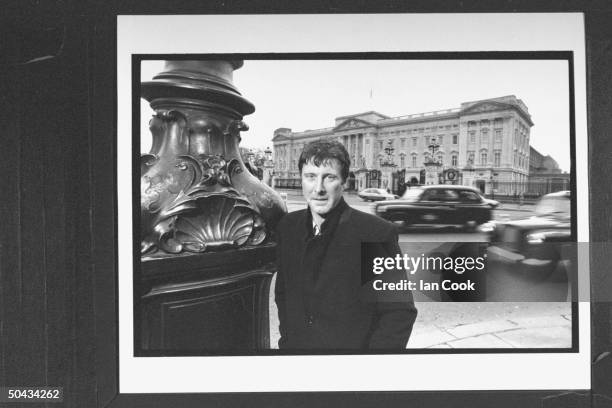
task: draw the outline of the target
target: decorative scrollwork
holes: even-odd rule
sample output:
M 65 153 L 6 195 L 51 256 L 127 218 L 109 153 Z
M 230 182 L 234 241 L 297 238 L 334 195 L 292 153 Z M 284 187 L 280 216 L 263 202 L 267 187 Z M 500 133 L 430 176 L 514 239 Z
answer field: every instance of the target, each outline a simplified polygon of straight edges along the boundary
M 156 113 L 150 121 L 150 128 L 153 138 L 151 153 L 141 156 L 141 254 L 165 255 L 186 252 L 202 252 L 246 245 L 259 245 L 265 241 L 269 231 L 283 214 L 285 207 L 280 197 L 274 195 L 274 191 L 247 172 L 238 152 L 241 131 L 247 130 L 248 126 L 241 120 L 223 115 L 232 109 L 208 109 L 197 101 L 185 100 L 168 100 L 155 107 Z
M 240 120 L 235 120 L 230 122 L 228 126 L 226 132 L 225 130 L 224 135 L 239 136 L 241 131 L 246 131 L 250 128 L 249 127 L 246 123 Z
M 235 197 L 219 194 L 194 199 L 192 211 L 188 211 L 171 217 L 159 225 L 159 247 L 167 253 L 194 252 L 202 252 L 213 249 L 219 249 L 244 245 L 251 236 L 254 229 L 255 219 L 252 209 L 246 200 Z
M 220 155 L 201 154 L 197 156 L 181 155 L 158 172 L 150 171 L 141 177 L 141 222 L 146 223 L 143 227 L 143 238 L 140 253 L 150 253 L 157 250 L 173 254 L 184 252 L 201 252 L 245 245 L 258 245 L 264 241 L 267 235 L 264 220 L 253 205 L 232 186 L 231 176 L 241 167 L 237 159 L 227 161 Z M 151 158 L 143 158 L 143 161 L 151 162 Z

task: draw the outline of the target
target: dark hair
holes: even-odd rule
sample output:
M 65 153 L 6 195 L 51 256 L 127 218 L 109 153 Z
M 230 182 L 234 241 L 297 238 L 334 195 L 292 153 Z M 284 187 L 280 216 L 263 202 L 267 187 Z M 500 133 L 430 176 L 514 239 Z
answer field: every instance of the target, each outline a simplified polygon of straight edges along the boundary
M 344 145 L 337 141 L 314 141 L 305 146 L 299 158 L 298 165 L 299 170 L 301 174 L 303 165 L 311 161 L 317 166 L 321 166 L 321 164 L 327 163 L 334 159 L 338 160 L 341 166 L 341 174 L 343 182 L 347 180 L 349 174 L 350 160 L 349 155 Z

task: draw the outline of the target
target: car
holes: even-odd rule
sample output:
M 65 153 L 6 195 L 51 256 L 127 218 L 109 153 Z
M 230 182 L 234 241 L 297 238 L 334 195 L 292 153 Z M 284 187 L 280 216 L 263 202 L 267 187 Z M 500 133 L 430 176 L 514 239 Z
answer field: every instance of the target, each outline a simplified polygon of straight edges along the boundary
M 567 263 L 563 256 L 572 253 L 571 210 L 570 191 L 561 191 L 542 196 L 535 206 L 534 215 L 520 219 L 502 222 L 498 221 L 491 222 L 481 225 L 480 230 L 489 234 L 490 238 L 490 245 L 489 252 L 499 259 L 518 265 L 523 274 L 528 274 L 534 278 L 549 279 L 555 271 L 559 272 L 560 263 Z M 564 280 L 567 276 L 562 273 L 554 278 Z
M 384 189 L 378 188 L 368 188 L 358 192 L 358 196 L 365 201 L 378 201 L 398 199 L 398 196 L 388 192 Z
M 500 203 L 498 201 L 491 199 L 484 198 L 484 201 L 492 208 L 490 209 L 494 209 L 498 207 Z
M 469 230 L 473 230 L 479 225 L 489 222 L 492 218 L 492 209 L 497 206 L 497 202 L 487 200 L 483 197 L 478 189 L 466 186 L 454 185 L 426 185 L 407 189 L 401 199 L 381 202 L 374 205 L 374 213 L 380 217 L 403 226 L 456 226 L 463 227 Z

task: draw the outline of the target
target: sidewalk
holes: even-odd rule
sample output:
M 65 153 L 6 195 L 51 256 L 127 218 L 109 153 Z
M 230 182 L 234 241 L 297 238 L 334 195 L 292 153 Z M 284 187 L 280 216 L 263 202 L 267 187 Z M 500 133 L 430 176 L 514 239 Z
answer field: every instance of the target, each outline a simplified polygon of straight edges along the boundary
M 415 323 L 407 348 L 412 349 L 458 349 L 535 348 L 541 349 L 556 348 L 570 348 L 572 344 L 571 319 L 571 311 L 566 314 L 517 317 L 510 316 L 498 319 L 464 324 L 460 323 L 447 325 L 441 325 L 422 322 L 419 317 Z M 271 312 L 270 339 L 272 348 L 277 348 L 279 336 L 275 303 L 270 304 Z M 417 302 L 416 306 L 420 314 L 427 308 L 427 304 Z M 462 304 L 455 304 L 459 309 Z
M 569 310 L 567 314 L 520 317 L 509 317 L 466 324 L 446 325 L 439 325 L 433 324 L 421 326 L 417 320 L 407 348 L 443 348 L 450 349 L 473 348 L 570 348 L 572 339 L 571 330 L 571 314 Z M 417 308 L 421 309 L 426 306 L 417 304 Z

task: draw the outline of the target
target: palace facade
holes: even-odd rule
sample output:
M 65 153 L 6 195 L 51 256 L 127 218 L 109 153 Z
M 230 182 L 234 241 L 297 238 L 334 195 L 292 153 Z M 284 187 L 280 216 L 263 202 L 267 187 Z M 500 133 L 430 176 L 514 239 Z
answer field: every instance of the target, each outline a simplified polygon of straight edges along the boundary
M 460 184 L 478 187 L 485 194 L 495 193 L 503 195 L 523 193 L 528 180 L 530 160 L 530 129 L 533 125 L 527 106 L 513 95 L 496 98 L 467 102 L 456 108 L 396 117 L 390 117 L 374 111 L 337 117 L 333 127 L 294 133 L 289 127 L 275 130 L 273 138 L 275 187 L 283 188 L 300 187 L 300 176 L 297 163 L 304 145 L 312 141 L 334 139 L 344 144 L 351 156 L 351 166 L 347 188 L 359 190 L 368 187 L 379 187 L 397 191 L 407 184 Z M 436 169 L 437 179 L 429 176 L 432 168 Z
M 570 174 L 566 172 L 562 172 L 556 160 L 549 155 L 544 155 L 531 146 L 530 151 L 529 178 L 529 187 L 525 195 L 534 196 L 539 196 L 553 191 L 570 190 Z

